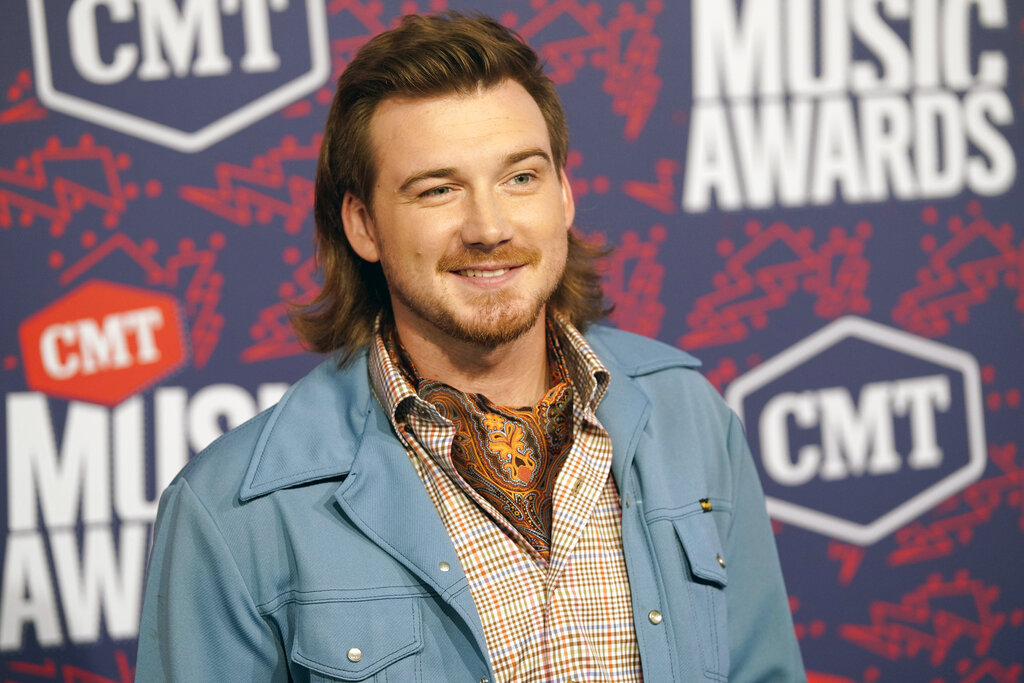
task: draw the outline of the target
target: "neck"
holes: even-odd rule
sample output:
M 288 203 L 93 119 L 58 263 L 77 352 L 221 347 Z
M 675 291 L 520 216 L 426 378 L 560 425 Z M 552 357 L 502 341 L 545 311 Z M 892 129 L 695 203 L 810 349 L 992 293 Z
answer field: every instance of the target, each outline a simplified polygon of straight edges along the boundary
M 483 346 L 451 338 L 440 333 L 433 334 L 395 318 L 397 335 L 421 377 L 438 380 L 468 394 L 482 394 L 496 405 L 519 407 L 535 405 L 548 389 L 548 367 L 545 318 L 542 312 L 532 327 L 517 339 L 497 347 Z

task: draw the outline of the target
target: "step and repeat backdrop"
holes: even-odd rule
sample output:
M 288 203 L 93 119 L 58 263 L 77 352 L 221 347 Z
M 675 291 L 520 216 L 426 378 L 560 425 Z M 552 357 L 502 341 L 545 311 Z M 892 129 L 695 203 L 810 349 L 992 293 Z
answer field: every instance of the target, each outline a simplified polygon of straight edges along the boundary
M 187 460 L 215 437 L 271 404 L 319 359 L 303 351 L 287 324 L 290 302 L 307 300 L 317 289 L 312 247 L 312 178 L 333 82 L 360 46 L 406 13 L 468 8 L 496 16 L 539 50 L 566 104 L 572 135 L 568 165 L 581 232 L 616 248 L 604 263 L 611 324 L 689 350 L 744 422 L 772 513 L 795 624 L 812 683 L 1024 682 L 1024 198 L 1024 3 L 1013 0 L 263 0 L 6 0 L 0 7 L 4 36 L 0 44 L 0 422 L 0 680 L 98 683 L 131 681 L 147 552 L 159 492 Z

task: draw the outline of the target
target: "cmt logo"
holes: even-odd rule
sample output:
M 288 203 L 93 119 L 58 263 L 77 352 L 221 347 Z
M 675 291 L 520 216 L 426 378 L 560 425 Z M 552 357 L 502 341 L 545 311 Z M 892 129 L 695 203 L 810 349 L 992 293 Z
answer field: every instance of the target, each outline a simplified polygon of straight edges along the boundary
M 42 0 L 28 0 L 37 87 L 40 100 L 54 110 L 185 152 L 197 152 L 317 89 L 327 78 L 330 70 L 325 0 Z
M 113 406 L 181 366 L 187 356 L 177 302 L 172 296 L 131 287 L 93 280 L 23 322 L 19 330 L 27 383 L 30 388 L 57 396 Z
M 878 541 L 980 477 L 987 463 L 979 367 L 971 354 L 860 318 L 848 317 L 836 321 L 731 383 L 725 398 L 744 421 L 764 485 L 770 514 L 776 519 L 863 546 Z

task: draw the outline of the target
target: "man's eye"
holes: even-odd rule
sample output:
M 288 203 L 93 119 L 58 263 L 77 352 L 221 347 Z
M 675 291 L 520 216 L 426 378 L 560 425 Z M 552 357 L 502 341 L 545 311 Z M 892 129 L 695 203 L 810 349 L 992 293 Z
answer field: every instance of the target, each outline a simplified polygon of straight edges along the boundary
M 515 185 L 522 185 L 529 184 L 534 178 L 533 173 L 523 173 L 513 176 L 510 180 L 510 182 Z
M 438 186 L 425 191 L 419 196 L 428 198 L 433 197 L 439 197 L 448 194 L 452 189 L 448 186 Z

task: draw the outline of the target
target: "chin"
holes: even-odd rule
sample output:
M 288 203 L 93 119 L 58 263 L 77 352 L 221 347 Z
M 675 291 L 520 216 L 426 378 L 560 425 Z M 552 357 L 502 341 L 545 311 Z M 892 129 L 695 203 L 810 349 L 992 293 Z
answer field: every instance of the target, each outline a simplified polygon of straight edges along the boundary
M 479 346 L 493 348 L 513 342 L 531 330 L 535 326 L 543 308 L 543 302 L 527 310 L 509 310 L 509 306 L 502 310 L 492 310 L 485 314 L 472 315 L 456 319 L 451 313 L 434 322 L 445 334 L 458 340 Z

